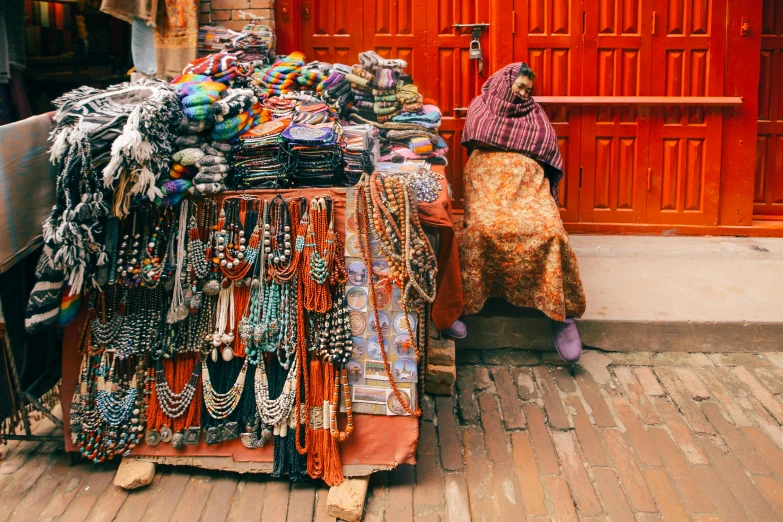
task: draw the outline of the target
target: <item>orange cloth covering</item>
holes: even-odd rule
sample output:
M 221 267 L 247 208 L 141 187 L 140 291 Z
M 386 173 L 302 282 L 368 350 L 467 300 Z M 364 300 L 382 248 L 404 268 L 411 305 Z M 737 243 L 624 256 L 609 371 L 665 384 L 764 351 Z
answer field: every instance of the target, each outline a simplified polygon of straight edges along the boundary
M 463 304 L 462 277 L 460 268 L 458 247 L 455 235 L 454 222 L 447 181 L 441 179 L 442 189 L 437 199 L 431 203 L 418 202 L 418 208 L 419 218 L 424 225 L 438 228 L 440 235 L 439 246 L 437 256 L 438 270 L 437 281 L 438 291 L 432 310 L 432 320 L 438 330 L 443 330 L 451 326 L 462 314 Z M 432 166 L 432 172 L 444 174 L 445 170 L 443 166 Z

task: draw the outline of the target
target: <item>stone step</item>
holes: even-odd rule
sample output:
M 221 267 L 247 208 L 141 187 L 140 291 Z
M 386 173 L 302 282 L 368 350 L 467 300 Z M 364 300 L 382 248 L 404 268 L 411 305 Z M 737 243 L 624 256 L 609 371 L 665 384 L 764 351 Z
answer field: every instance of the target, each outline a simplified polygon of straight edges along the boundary
M 716 352 L 739 351 L 782 351 L 783 345 L 783 239 L 757 238 L 616 236 L 585 236 L 570 238 L 578 258 L 587 300 L 587 310 L 579 322 L 580 333 L 585 346 L 611 351 L 695 351 Z M 468 328 L 468 338 L 456 342 L 457 350 L 515 348 L 537 350 L 554 350 L 548 319 L 536 311 L 517 309 L 501 301 L 489 301 L 480 314 L 464 318 Z

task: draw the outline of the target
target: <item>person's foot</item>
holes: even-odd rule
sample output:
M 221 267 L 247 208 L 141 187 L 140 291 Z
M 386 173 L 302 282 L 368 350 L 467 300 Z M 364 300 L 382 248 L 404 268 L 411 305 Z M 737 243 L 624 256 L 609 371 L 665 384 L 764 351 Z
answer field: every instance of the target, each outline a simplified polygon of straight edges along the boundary
M 467 336 L 467 332 L 466 325 L 462 322 L 457 320 L 448 328 L 443 331 L 443 335 L 444 334 L 455 339 L 463 339 Z
M 554 344 L 561 358 L 567 363 L 571 364 L 577 362 L 581 356 L 582 350 L 582 346 L 576 323 L 574 319 L 568 319 L 564 322 L 551 321 Z

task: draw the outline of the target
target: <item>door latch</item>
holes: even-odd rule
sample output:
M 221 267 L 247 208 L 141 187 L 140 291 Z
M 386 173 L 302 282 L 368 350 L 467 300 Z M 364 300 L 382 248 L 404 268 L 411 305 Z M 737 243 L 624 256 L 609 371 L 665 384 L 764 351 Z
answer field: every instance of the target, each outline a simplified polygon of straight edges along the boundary
M 483 75 L 483 53 L 479 39 L 482 31 L 480 27 L 473 27 L 472 39 L 469 46 L 469 58 L 472 60 L 478 60 L 478 74 L 479 76 Z

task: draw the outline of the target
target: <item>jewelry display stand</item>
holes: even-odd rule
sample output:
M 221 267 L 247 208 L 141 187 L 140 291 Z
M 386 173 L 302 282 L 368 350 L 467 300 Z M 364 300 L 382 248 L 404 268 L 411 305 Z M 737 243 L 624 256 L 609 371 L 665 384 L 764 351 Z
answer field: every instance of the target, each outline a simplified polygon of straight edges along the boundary
M 390 470 L 401 464 L 415 464 L 419 429 L 418 418 L 412 416 L 363 414 L 354 412 L 353 417 L 355 428 L 351 437 L 340 445 L 345 481 L 330 492 L 328 505 L 331 513 L 345 520 L 360 520 L 369 477 L 373 472 Z M 156 464 L 193 466 L 201 468 L 242 473 L 271 473 L 273 469 L 273 452 L 272 443 L 257 449 L 249 449 L 238 439 L 208 446 L 203 439 L 199 443 L 175 449 L 169 443 L 151 447 L 143 443 L 132 450 L 130 458 Z M 61 397 L 64 419 L 68 419 L 71 401 L 78 378 L 81 355 L 78 351 L 80 331 L 87 317 L 86 305 L 77 317 L 64 331 Z M 279 193 L 285 198 L 303 196 L 309 199 L 321 195 L 331 196 L 336 213 L 336 227 L 341 237 L 345 238 L 346 188 L 309 188 L 285 190 L 253 190 L 248 193 L 271 198 Z M 436 339 L 431 335 L 418 335 L 425 359 L 430 340 L 438 346 L 437 368 L 447 368 L 447 373 L 455 373 L 453 365 L 454 344 L 450 341 Z M 449 229 L 453 234 L 447 186 L 444 181 L 440 204 L 443 215 L 437 214 L 435 226 Z M 64 426 L 66 451 L 78 451 L 71 441 L 69 423 Z M 447 376 L 434 393 L 450 391 L 454 381 Z M 431 372 L 425 361 L 419 361 L 420 378 Z M 416 323 L 427 333 L 430 320 L 420 320 Z M 227 197 L 237 193 L 225 192 L 219 197 Z M 446 258 L 454 254 L 449 245 L 450 251 L 444 254 Z M 121 485 L 123 481 L 118 477 L 114 482 Z M 418 389 L 424 393 L 424 385 Z M 422 217 L 422 222 L 427 224 L 427 220 Z

